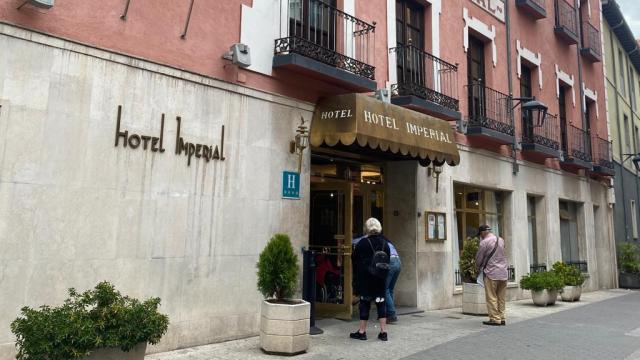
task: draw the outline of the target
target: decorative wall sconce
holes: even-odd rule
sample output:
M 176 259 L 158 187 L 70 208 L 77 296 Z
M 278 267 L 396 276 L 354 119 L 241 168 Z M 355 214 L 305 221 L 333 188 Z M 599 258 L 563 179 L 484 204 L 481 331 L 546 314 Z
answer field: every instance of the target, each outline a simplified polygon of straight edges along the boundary
M 434 163 L 429 167 L 427 167 L 427 177 L 431 177 L 436 179 L 436 193 L 438 193 L 439 183 L 439 177 L 443 170 L 443 169 L 442 165 L 437 165 Z
M 304 150 L 309 147 L 309 132 L 308 128 L 305 124 L 305 121 L 303 117 L 301 117 L 301 122 L 296 131 L 295 139 L 290 142 L 290 152 L 298 154 L 299 157 L 298 162 L 298 174 L 301 174 L 302 162 L 302 158 Z
M 521 107 L 522 111 L 529 112 L 531 116 L 532 124 L 535 127 L 539 127 L 543 126 L 547 115 L 548 107 L 543 103 L 535 99 L 535 97 L 522 97 L 520 98 L 512 98 L 512 101 L 518 101 L 514 106 L 513 104 L 512 110 L 516 108 L 518 105 L 522 104 Z
M 630 158 L 632 158 L 632 161 L 636 170 L 636 171 L 640 171 L 640 153 L 636 153 L 638 154 L 623 154 L 625 157 L 623 161 L 623 163 L 629 159 Z

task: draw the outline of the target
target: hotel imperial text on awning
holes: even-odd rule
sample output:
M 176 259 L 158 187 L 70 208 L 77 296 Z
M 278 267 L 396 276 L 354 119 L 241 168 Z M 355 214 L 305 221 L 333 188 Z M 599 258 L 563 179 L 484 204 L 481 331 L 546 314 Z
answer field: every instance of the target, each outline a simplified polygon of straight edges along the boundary
M 450 124 L 445 121 L 395 105 L 389 104 L 363 94 L 347 94 L 332 97 L 321 100 L 317 105 L 311 126 L 310 142 L 312 146 L 318 147 L 324 145 L 331 147 L 343 145 L 352 148 L 356 145 L 360 148 L 377 150 L 383 153 L 391 153 L 397 158 L 410 158 L 419 160 L 423 165 L 432 162 L 439 164 L 447 163 L 452 166 L 459 163 L 459 155 Z

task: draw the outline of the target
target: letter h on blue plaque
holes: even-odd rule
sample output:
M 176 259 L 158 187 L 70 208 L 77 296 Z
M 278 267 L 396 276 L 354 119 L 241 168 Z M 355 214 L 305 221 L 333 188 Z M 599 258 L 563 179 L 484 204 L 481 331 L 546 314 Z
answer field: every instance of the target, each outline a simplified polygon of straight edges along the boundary
M 300 174 L 296 172 L 283 171 L 283 177 L 282 198 L 289 199 L 300 199 Z

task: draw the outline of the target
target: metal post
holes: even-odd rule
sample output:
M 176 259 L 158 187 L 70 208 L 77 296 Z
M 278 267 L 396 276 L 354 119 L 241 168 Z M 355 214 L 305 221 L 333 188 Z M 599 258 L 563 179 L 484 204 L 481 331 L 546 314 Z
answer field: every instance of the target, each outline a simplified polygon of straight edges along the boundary
M 315 326 L 315 309 L 316 287 L 316 274 L 315 253 L 314 251 L 303 248 L 303 300 L 310 302 L 310 335 L 315 335 L 322 334 L 323 330 Z

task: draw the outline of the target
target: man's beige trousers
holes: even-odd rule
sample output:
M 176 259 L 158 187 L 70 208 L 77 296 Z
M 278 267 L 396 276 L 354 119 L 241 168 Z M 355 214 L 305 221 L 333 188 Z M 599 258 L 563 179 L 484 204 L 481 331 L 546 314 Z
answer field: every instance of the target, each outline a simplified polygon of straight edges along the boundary
M 505 280 L 493 280 L 485 276 L 484 279 L 486 302 L 490 321 L 498 323 L 506 319 L 505 314 L 505 304 L 507 281 Z

